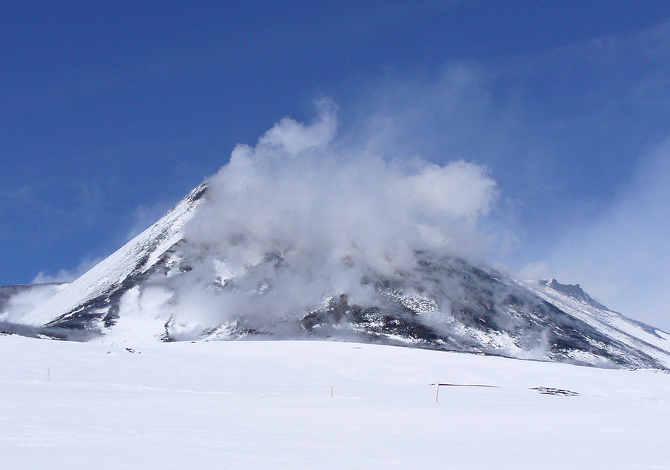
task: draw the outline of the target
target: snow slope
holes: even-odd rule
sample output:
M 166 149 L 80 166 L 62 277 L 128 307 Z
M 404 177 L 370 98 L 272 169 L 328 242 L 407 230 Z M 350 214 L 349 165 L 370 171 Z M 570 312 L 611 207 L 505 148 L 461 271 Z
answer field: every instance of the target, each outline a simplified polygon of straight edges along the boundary
M 157 261 L 176 243 L 182 239 L 181 229 L 193 214 L 206 188 L 204 184 L 194 189 L 191 193 L 154 224 L 118 250 L 60 291 L 43 304 L 22 318 L 22 323 L 37 326 L 46 325 L 58 319 L 61 324 L 70 317 L 74 318 L 79 311 L 95 309 L 95 315 L 113 317 L 115 312 L 110 312 L 111 303 L 110 295 L 119 296 L 148 274 Z
M 257 469 L 369 469 L 373 468 L 438 469 L 592 469 L 669 468 L 670 376 L 661 372 L 602 369 L 425 350 L 353 343 L 260 341 L 153 343 L 131 349 L 92 342 L 82 343 L 38 340 L 15 336 L 0 336 L 0 452 L 3 468 L 133 469 L 234 468 Z M 434 382 L 494 386 L 498 388 L 442 387 L 436 404 Z M 533 388 L 545 387 L 577 392 L 576 396 L 545 395 Z
M 613 340 L 627 345 L 634 349 L 643 350 L 651 356 L 670 367 L 670 334 L 637 321 L 630 319 L 619 313 L 611 311 L 588 296 L 579 286 L 563 285 L 554 280 L 549 281 L 526 281 L 521 284 L 546 301 L 579 320 L 591 326 Z

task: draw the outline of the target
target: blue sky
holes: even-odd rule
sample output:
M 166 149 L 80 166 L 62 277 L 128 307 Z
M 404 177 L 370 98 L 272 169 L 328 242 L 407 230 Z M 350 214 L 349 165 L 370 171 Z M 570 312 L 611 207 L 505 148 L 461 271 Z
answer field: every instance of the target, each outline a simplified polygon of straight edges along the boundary
M 505 229 L 491 258 L 526 276 L 554 276 L 563 282 L 580 283 L 602 302 L 627 314 L 670 330 L 670 252 L 667 247 L 670 231 L 670 3 L 663 1 L 433 1 L 419 2 L 11 2 L 0 4 L 0 285 L 72 275 L 118 248 L 130 235 L 147 226 L 197 184 L 224 165 L 237 142 L 252 144 L 280 118 L 313 119 L 315 101 L 328 96 L 338 107 L 340 134 L 352 137 L 371 128 L 383 128 L 387 137 L 379 147 L 440 163 L 460 159 L 486 166 L 499 187 L 500 197 L 491 224 Z

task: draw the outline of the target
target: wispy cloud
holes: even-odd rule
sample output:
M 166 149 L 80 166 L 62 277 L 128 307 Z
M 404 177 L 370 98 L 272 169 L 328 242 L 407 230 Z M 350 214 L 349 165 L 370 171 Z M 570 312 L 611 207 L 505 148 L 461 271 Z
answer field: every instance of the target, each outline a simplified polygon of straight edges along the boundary
M 578 281 L 596 297 L 610 307 L 670 330 L 670 214 L 670 139 L 640 161 L 632 183 L 617 195 L 608 208 L 600 213 L 594 221 L 588 221 L 569 227 L 557 246 L 549 253 L 547 271 L 551 270 L 563 279 Z

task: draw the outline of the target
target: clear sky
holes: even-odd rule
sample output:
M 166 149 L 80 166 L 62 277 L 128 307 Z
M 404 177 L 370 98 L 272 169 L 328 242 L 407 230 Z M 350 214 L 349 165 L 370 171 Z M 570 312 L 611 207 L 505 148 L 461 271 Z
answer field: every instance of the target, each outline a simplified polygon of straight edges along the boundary
M 353 136 L 361 129 L 382 125 L 389 135 L 384 145 L 439 164 L 459 159 L 487 166 L 501 193 L 492 219 L 505 230 L 492 257 L 523 276 L 557 277 L 561 282 L 579 283 L 603 303 L 630 316 L 670 330 L 670 2 L 429 0 L 425 1 L 241 2 L 69 2 L 56 2 L 1 2 L 0 14 L 0 285 L 70 277 L 118 248 L 226 162 L 237 142 L 252 144 L 285 115 L 306 122 L 314 117 L 314 101 L 327 96 L 338 105 L 340 133 Z

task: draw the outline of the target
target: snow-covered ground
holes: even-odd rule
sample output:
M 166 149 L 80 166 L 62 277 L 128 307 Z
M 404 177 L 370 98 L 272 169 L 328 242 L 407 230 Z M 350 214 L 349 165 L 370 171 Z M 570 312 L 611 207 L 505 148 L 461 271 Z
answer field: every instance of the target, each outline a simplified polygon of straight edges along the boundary
M 0 335 L 0 457 L 3 468 L 40 469 L 48 468 L 89 469 L 305 468 L 502 469 L 587 469 L 670 468 L 670 375 L 653 370 L 610 370 L 405 348 L 337 342 L 288 342 L 252 341 L 179 343 L 151 343 L 135 346 L 66 342 Z M 550 387 L 579 393 L 576 397 L 539 394 L 534 387 Z M 435 382 L 495 386 L 499 388 L 467 387 L 440 387 L 438 404 L 435 400 Z

